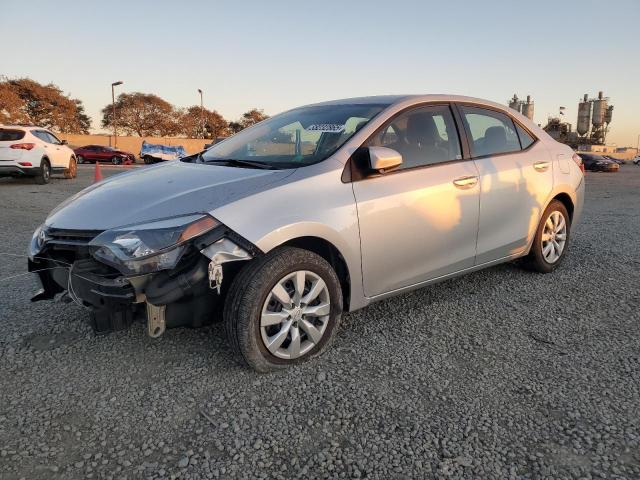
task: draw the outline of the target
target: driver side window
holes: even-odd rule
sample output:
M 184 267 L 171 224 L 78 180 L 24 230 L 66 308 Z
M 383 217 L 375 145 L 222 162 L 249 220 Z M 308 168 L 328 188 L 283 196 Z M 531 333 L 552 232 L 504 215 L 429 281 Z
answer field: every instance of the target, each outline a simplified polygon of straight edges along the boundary
M 452 113 L 449 106 L 427 106 L 417 108 L 403 113 L 393 119 L 379 130 L 368 142 L 366 146 L 381 146 L 393 149 L 402 155 L 402 162 L 401 169 L 405 169 L 436 164 L 462 158 L 460 144 Z

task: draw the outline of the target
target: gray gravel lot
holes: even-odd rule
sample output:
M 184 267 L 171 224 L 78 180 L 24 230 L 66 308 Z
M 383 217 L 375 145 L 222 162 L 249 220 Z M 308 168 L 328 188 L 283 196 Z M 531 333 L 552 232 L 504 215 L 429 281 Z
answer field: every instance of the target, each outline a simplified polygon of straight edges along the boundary
M 529 478 L 640 478 L 640 194 L 640 168 L 625 165 L 618 174 L 588 174 L 585 212 L 562 267 L 552 275 L 533 274 L 507 264 L 385 301 L 346 317 L 333 347 L 322 357 L 280 374 L 259 375 L 233 362 L 221 325 L 195 330 L 172 330 L 156 341 L 147 337 L 141 324 L 125 332 L 96 337 L 84 322 L 85 313 L 75 305 L 44 302 L 29 304 L 33 281 L 27 276 L 0 281 L 0 479 L 105 478 Z M 90 183 L 93 170 L 82 166 L 78 180 L 55 179 L 47 186 L 6 179 L 0 180 L 0 242 L 2 253 L 23 254 L 33 231 L 57 203 Z M 0 256 L 0 278 L 25 272 L 27 258 Z

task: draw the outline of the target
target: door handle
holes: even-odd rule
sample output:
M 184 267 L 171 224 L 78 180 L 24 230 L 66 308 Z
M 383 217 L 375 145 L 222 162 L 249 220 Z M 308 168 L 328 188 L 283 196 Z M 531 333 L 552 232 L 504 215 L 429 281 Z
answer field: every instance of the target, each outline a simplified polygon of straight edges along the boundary
M 540 161 L 533 164 L 534 168 L 538 171 L 543 172 L 549 169 L 550 162 L 546 161 Z
M 458 188 L 463 189 L 469 189 L 475 186 L 478 182 L 478 176 L 466 176 L 462 177 L 453 180 L 453 184 Z

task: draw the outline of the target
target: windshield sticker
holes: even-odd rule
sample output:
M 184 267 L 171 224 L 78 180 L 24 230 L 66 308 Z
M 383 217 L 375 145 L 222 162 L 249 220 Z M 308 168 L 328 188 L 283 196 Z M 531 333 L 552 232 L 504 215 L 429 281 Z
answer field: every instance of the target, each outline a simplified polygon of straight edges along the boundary
M 309 131 L 321 132 L 330 133 L 341 133 L 345 128 L 345 124 L 312 124 L 307 127 L 306 130 Z

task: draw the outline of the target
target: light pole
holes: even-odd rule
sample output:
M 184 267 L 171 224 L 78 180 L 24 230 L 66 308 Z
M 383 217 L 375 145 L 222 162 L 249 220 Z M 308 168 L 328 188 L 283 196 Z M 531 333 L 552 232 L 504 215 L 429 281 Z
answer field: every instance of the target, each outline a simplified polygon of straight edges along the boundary
M 112 88 L 112 117 L 114 133 L 114 147 L 117 147 L 117 123 L 115 105 L 115 95 L 114 90 L 115 86 L 123 85 L 123 81 L 118 81 L 111 84 Z
M 201 109 L 200 122 L 202 133 L 202 137 L 205 138 L 204 118 L 203 96 L 203 91 L 200 89 L 198 89 L 198 93 L 200 94 L 201 105 Z

